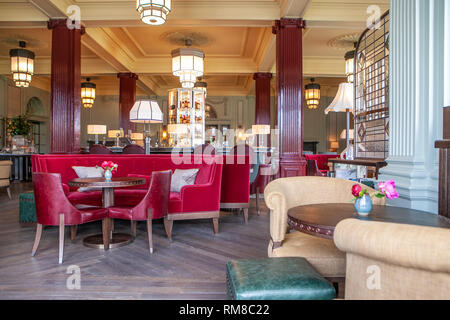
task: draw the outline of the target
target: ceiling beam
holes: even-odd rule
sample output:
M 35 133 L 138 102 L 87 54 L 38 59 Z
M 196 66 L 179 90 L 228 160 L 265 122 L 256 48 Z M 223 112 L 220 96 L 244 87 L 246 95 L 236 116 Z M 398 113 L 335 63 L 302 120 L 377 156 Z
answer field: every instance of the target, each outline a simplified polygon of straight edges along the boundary
M 306 11 L 310 5 L 312 1 L 313 0 L 281 0 L 280 5 L 281 5 L 280 16 L 280 17 L 289 18 L 296 18 L 303 17 Z

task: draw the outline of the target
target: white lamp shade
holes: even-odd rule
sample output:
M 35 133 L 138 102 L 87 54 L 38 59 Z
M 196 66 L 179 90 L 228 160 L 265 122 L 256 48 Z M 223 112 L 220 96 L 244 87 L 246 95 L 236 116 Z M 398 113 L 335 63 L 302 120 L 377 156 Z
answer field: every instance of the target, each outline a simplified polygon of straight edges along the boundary
M 144 124 L 153 123 L 163 123 L 163 115 L 157 101 L 153 100 L 142 100 L 136 102 L 130 112 L 130 121 L 136 123 L 146 123 Z
M 350 129 L 349 132 L 349 136 L 350 140 L 353 140 L 354 138 L 354 129 Z M 346 139 L 346 135 L 347 131 L 348 130 L 344 129 L 341 134 L 340 137 L 340 139 Z
M 144 136 L 143 133 L 132 133 L 131 135 L 131 139 L 137 141 L 144 140 Z
M 345 112 L 349 109 L 353 113 L 354 103 L 354 88 L 352 83 L 342 83 L 339 85 L 339 89 L 335 98 L 328 108 L 325 110 L 325 114 L 328 114 L 330 112 Z
M 266 135 L 270 134 L 270 125 L 253 125 L 252 128 L 252 134 L 255 134 Z
M 107 126 L 105 125 L 88 125 L 87 128 L 87 134 L 95 135 L 96 134 L 106 134 L 107 130 Z

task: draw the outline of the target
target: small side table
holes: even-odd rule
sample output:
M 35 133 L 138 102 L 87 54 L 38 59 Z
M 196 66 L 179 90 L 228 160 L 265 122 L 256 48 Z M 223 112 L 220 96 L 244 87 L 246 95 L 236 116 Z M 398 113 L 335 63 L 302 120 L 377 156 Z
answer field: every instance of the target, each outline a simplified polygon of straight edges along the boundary
M 104 208 L 108 208 L 114 206 L 114 188 L 123 187 L 128 187 L 145 184 L 146 182 L 145 178 L 130 177 L 116 177 L 109 181 L 108 181 L 103 178 L 80 178 L 69 181 L 69 185 L 73 187 L 93 187 L 102 188 L 102 203 Z M 126 245 L 132 242 L 134 239 L 131 234 L 117 233 L 111 233 L 110 243 L 109 248 L 115 248 Z M 103 243 L 103 237 L 101 233 L 93 236 L 86 237 L 83 241 L 84 245 L 92 248 L 105 249 Z M 109 221 L 107 225 L 111 225 Z

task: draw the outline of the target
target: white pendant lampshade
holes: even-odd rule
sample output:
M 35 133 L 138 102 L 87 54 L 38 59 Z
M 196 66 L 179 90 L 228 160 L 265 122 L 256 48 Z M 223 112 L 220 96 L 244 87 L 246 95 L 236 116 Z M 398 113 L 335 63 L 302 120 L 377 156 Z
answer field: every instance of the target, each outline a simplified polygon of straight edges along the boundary
M 203 51 L 198 49 L 192 48 L 180 48 L 172 51 L 172 71 L 174 75 L 179 77 L 183 88 L 194 88 L 195 82 L 197 81 L 197 77 L 203 76 L 204 68 L 204 58 L 205 56 Z
M 26 44 L 24 41 L 20 41 L 19 44 L 21 48 L 19 49 L 11 49 L 9 53 L 10 53 L 11 65 L 11 71 L 14 83 L 18 87 L 28 87 L 31 82 L 32 76 L 34 73 L 34 62 L 35 54 L 31 51 L 25 49 Z
M 330 105 L 325 111 L 325 114 L 328 114 L 330 112 L 345 112 L 349 109 L 353 113 L 354 103 L 354 88 L 352 83 L 342 83 L 339 85 L 339 89 L 335 98 Z
M 346 53 L 345 58 L 345 66 L 346 72 L 347 82 L 352 83 L 354 82 L 354 70 L 355 54 L 355 50 L 354 50 Z
M 157 101 L 153 100 L 141 100 L 136 102 L 130 112 L 130 121 L 136 123 L 142 123 L 146 124 L 155 123 L 163 123 L 163 115 Z
M 95 84 L 90 82 L 90 78 L 87 78 L 86 81 L 81 83 L 81 98 L 82 104 L 84 108 L 92 108 L 93 104 L 94 104 L 96 91 L 96 86 Z
M 136 9 L 138 12 L 141 20 L 145 23 L 151 25 L 161 25 L 165 23 L 167 16 L 171 10 L 171 0 L 137 0 Z

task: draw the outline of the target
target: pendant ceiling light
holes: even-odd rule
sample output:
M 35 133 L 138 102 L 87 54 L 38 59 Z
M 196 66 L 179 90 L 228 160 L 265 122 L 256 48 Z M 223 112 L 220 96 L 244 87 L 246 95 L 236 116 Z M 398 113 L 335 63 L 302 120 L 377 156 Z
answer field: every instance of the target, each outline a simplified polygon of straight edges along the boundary
M 179 77 L 183 88 L 194 88 L 195 82 L 197 81 L 197 77 L 203 76 L 204 66 L 204 58 L 205 56 L 202 50 L 188 47 L 193 43 L 189 40 L 186 40 L 186 44 L 187 48 L 180 48 L 172 51 L 172 71 L 174 75 Z
M 81 97 L 82 103 L 84 108 L 92 108 L 93 105 L 95 100 L 96 90 L 96 86 L 95 84 L 90 82 L 90 78 L 87 78 L 86 81 L 81 84 Z
M 354 68 L 355 54 L 355 50 L 351 50 L 353 51 L 348 51 L 345 55 L 345 66 L 347 81 L 349 83 L 353 83 L 354 81 Z M 356 49 L 356 42 L 354 45 Z
M 165 23 L 167 16 L 171 10 L 171 0 L 137 0 L 137 7 L 136 7 L 142 21 L 147 24 L 154 25 L 161 25 Z
M 31 51 L 25 49 L 26 44 L 24 40 L 19 42 L 20 49 L 10 49 L 11 67 L 11 71 L 14 83 L 18 87 L 28 87 L 31 81 L 34 70 L 34 62 L 35 54 Z
M 313 82 L 316 80 L 312 77 L 311 82 L 311 83 L 306 85 L 305 88 L 305 96 L 306 102 L 308 109 L 314 110 L 318 108 L 320 101 L 320 85 Z
M 199 81 L 196 82 L 194 86 L 194 88 L 199 89 L 201 89 L 204 93 L 206 99 L 207 96 L 207 83 L 200 78 L 199 77 Z

